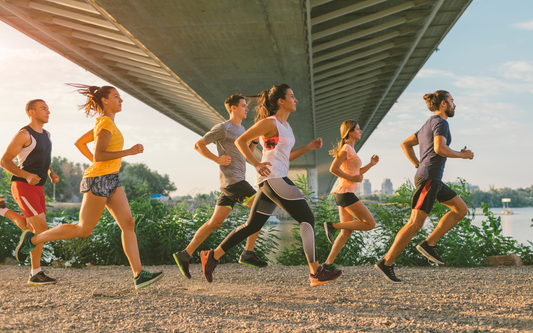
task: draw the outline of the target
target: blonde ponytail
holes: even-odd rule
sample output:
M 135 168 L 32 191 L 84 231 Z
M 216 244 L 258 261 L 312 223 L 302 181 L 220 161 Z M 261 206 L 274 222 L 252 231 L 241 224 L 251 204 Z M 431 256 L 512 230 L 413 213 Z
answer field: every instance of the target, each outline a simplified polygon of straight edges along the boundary
M 358 126 L 358 122 L 355 120 L 345 120 L 341 125 L 340 130 L 342 139 L 335 146 L 335 144 L 333 149 L 329 151 L 329 154 L 335 157 L 338 157 L 342 148 L 346 142 L 347 139 L 350 133 Z

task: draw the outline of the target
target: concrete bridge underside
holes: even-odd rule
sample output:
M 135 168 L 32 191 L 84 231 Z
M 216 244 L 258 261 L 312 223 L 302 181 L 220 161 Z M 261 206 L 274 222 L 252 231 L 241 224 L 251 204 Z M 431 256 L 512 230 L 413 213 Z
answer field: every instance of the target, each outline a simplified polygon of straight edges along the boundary
M 327 152 L 332 143 L 340 138 L 339 127 L 344 119 L 357 119 L 365 132 L 355 148 L 359 150 L 472 0 L 216 0 L 86 0 L 0 0 L 0 19 L 6 23 L 137 98 L 198 134 L 202 135 L 215 124 L 229 118 L 222 101 L 233 93 L 253 95 L 276 84 L 285 83 L 290 85 L 299 101 L 297 110 L 289 120 L 296 136 L 296 146 L 302 146 L 318 136 L 324 139 L 325 148 L 310 153 L 292 162 L 291 168 L 308 170 L 319 195 L 327 194 L 336 178 L 328 172 L 331 159 Z M 249 119 L 244 125 L 248 127 L 253 123 Z

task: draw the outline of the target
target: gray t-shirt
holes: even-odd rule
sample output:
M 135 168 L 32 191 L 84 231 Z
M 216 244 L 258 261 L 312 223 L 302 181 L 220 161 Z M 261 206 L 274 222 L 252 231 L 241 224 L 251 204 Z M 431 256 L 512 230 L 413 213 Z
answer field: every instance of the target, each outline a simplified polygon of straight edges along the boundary
M 216 144 L 219 156 L 226 155 L 231 156 L 231 162 L 229 165 L 225 166 L 220 165 L 220 187 L 223 188 L 240 181 L 245 180 L 246 168 L 246 159 L 237 148 L 234 143 L 237 138 L 245 132 L 245 129 L 242 125 L 238 126 L 229 120 L 225 122 L 215 125 L 209 132 L 205 134 L 203 138 L 207 144 L 215 142 Z

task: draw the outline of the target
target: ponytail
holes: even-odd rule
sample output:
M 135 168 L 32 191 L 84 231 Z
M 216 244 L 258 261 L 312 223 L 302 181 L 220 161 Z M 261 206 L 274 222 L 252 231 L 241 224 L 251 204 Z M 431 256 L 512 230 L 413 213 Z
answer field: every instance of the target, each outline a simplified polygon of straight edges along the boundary
M 83 110 L 87 117 L 91 117 L 97 115 L 103 115 L 103 107 L 102 98 L 108 98 L 112 90 L 117 88 L 110 86 L 104 86 L 100 87 L 96 86 L 91 86 L 82 84 L 68 83 L 67 85 L 77 88 L 76 91 L 86 97 L 87 97 L 87 101 L 83 104 L 79 106 L 79 110 Z
M 355 120 L 345 120 L 341 125 L 340 130 L 342 139 L 338 142 L 337 141 L 336 147 L 329 151 L 329 154 L 335 157 L 338 157 L 342 148 L 346 142 L 350 133 L 358 126 L 358 122 Z
M 252 96 L 247 96 L 245 97 L 253 98 L 257 104 L 255 108 L 256 115 L 254 119 L 255 123 L 268 117 L 276 114 L 279 109 L 278 101 L 281 97 L 281 99 L 285 99 L 287 92 L 290 87 L 286 84 L 281 84 L 272 87 L 271 89 L 262 91 L 260 94 Z

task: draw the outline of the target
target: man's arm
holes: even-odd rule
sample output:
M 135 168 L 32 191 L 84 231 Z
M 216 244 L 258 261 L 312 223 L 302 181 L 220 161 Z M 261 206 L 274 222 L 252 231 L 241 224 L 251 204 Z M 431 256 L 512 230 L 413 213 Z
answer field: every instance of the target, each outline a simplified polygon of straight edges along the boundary
M 50 165 L 48 172 L 49 177 L 50 177 L 52 183 L 55 184 L 59 182 L 59 178 L 55 172 L 53 170 L 51 166 Z
M 416 155 L 413 147 L 419 144 L 417 136 L 414 134 L 403 141 L 401 145 L 402 149 L 409 160 L 417 167 L 418 167 L 419 163 L 419 161 Z
M 196 151 L 197 151 L 203 156 L 211 160 L 220 165 L 229 165 L 231 162 L 231 157 L 227 155 L 223 155 L 219 157 L 212 153 L 207 147 L 208 143 L 203 139 L 205 138 L 201 138 L 200 140 L 196 142 L 194 147 Z
M 23 170 L 18 167 L 12 160 L 21 152 L 21 150 L 25 147 L 31 144 L 31 137 L 27 130 L 23 129 L 16 134 L 8 146 L 5 152 L 0 160 L 0 165 L 6 170 L 12 174 L 18 177 L 23 178 L 31 185 L 35 185 L 42 179 L 36 175 Z
M 434 136 L 434 151 L 439 155 L 444 157 L 455 158 L 469 159 L 473 159 L 474 153 L 465 146 L 460 152 L 453 150 L 446 145 L 447 141 L 444 136 Z

